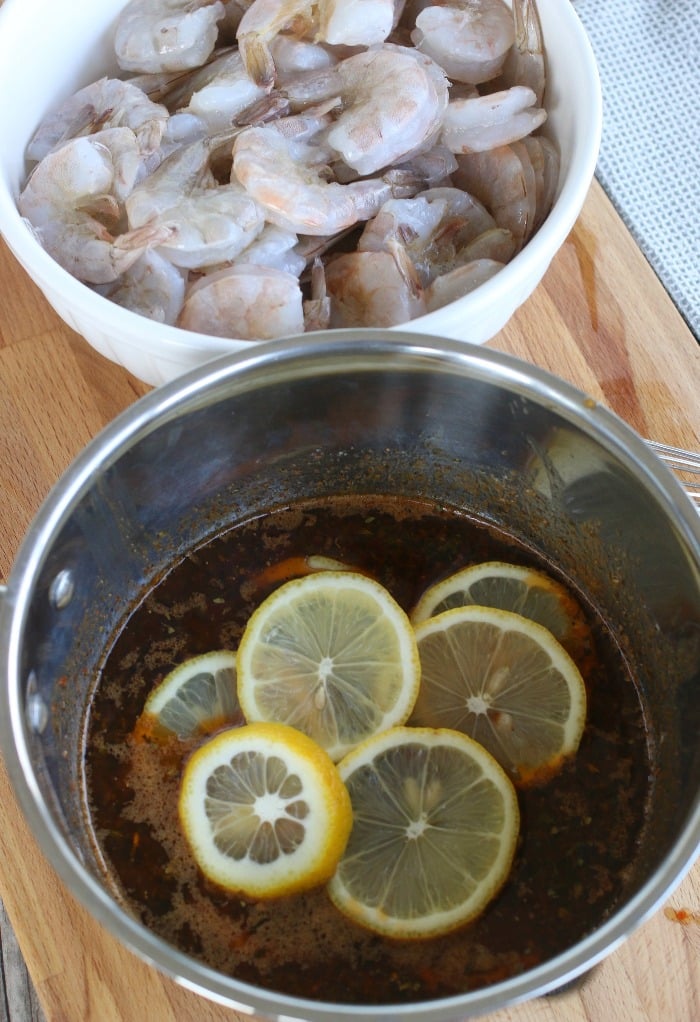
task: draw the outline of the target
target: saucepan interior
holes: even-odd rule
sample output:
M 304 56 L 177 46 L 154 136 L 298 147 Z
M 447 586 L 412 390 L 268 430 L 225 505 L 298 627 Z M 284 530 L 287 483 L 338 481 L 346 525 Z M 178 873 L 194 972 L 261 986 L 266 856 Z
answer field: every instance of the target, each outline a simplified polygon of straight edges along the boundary
M 555 987 L 590 967 L 651 912 L 692 863 L 700 838 L 700 532 L 697 519 L 676 482 L 623 423 L 564 383 L 503 354 L 413 335 L 344 332 L 271 344 L 250 355 L 222 359 L 148 395 L 119 418 L 84 451 L 47 499 L 21 549 L 3 600 L 0 632 L 4 657 L 2 747 L 21 803 L 43 850 L 68 885 L 103 924 L 140 955 L 206 996 L 267 1015 L 314 1019 L 396 1016 L 396 1006 L 331 1003 L 277 994 L 212 970 L 147 930 L 112 894 L 86 821 L 80 755 L 85 709 L 97 671 L 118 626 L 145 588 L 184 553 L 231 525 L 302 499 L 369 493 L 425 498 L 472 513 L 524 543 L 569 580 L 607 622 L 638 683 L 652 763 L 645 825 L 626 872 L 624 898 L 567 951 L 515 977 L 454 997 L 401 1005 L 400 1017 L 437 1019 L 484 1012 Z

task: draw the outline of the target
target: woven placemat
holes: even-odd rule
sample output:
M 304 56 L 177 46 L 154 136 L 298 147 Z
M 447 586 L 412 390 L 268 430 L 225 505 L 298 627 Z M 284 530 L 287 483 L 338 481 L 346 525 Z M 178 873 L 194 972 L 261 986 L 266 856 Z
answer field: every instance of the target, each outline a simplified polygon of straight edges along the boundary
M 588 34 L 599 65 L 603 94 L 603 133 L 596 176 L 696 337 L 700 338 L 700 5 L 697 0 L 573 0 L 574 6 Z

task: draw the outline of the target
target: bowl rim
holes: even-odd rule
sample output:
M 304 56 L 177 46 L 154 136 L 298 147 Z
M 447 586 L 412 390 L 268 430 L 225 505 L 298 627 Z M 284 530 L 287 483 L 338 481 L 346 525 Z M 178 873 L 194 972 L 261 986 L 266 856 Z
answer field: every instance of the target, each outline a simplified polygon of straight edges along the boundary
M 263 387 L 279 379 L 296 379 L 318 373 L 320 360 L 326 372 L 397 367 L 459 375 L 488 381 L 559 411 L 565 420 L 581 428 L 642 482 L 693 557 L 700 579 L 700 518 L 676 478 L 626 423 L 570 384 L 507 353 L 431 336 L 368 330 L 333 331 L 270 342 L 251 353 L 226 355 L 146 394 L 101 431 L 76 458 L 44 501 L 21 547 L 0 602 L 0 672 L 6 675 L 0 693 L 0 745 L 18 800 L 40 848 L 67 887 L 99 923 L 136 955 L 185 987 L 216 1002 L 276 1018 L 355 1022 L 370 1015 L 378 1020 L 397 1018 L 446 1022 L 469 1011 L 479 1014 L 540 995 L 570 982 L 608 955 L 657 909 L 691 867 L 700 850 L 700 791 L 672 849 L 639 891 L 595 931 L 567 951 L 517 977 L 462 995 L 398 1006 L 335 1004 L 279 994 L 224 976 L 171 947 L 125 912 L 82 866 L 51 817 L 32 771 L 29 750 L 30 736 L 23 705 L 23 686 L 19 668 L 24 620 L 35 581 L 44 562 L 48 545 L 95 477 L 154 428 L 205 401 L 209 403 L 252 387 Z

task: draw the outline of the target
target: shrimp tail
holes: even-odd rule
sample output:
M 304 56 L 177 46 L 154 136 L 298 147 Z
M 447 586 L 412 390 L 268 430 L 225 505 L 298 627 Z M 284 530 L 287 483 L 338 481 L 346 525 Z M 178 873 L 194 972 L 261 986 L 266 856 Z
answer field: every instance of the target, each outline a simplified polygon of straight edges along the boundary
M 504 69 L 507 79 L 513 84 L 527 85 L 535 92 L 537 106 L 542 106 L 546 83 L 543 38 L 542 30 L 536 3 L 532 0 L 513 0 L 513 19 L 515 34 L 515 43 Z
M 240 113 L 236 118 L 235 126 L 247 126 L 265 124 L 283 117 L 287 117 L 290 113 L 291 105 L 287 97 L 280 93 L 272 93 L 255 102 Z
M 403 245 L 395 238 L 389 238 L 386 243 L 387 249 L 392 256 L 399 272 L 409 292 L 410 296 L 414 299 L 420 299 L 423 293 L 422 285 L 416 268 Z
M 413 170 L 408 168 L 394 168 L 387 171 L 382 175 L 382 179 L 390 188 L 392 197 L 397 199 L 402 198 L 411 198 L 425 188 L 425 177 Z
M 331 315 L 331 300 L 327 293 L 325 275 L 325 270 L 322 260 L 317 256 L 314 260 L 311 272 L 311 297 L 303 302 L 303 311 L 305 331 L 310 331 L 327 329 L 330 325 Z
M 518 0 L 513 5 L 513 10 L 515 33 L 515 44 L 522 53 L 530 53 L 539 55 L 543 53 L 542 32 L 536 5 L 532 0 Z
M 91 198 L 75 207 L 80 212 L 85 213 L 106 227 L 113 226 L 117 223 L 121 215 L 121 209 L 120 205 L 114 197 L 108 194 L 101 194 Z
M 276 68 L 268 46 L 260 38 L 258 34 L 253 32 L 240 35 L 238 42 L 241 55 L 250 78 L 261 88 L 270 89 L 274 86 L 276 74 Z
M 155 226 L 147 224 L 124 233 L 114 240 L 114 249 L 121 252 L 132 252 L 136 250 L 142 251 L 162 245 L 173 235 L 175 229 L 166 225 Z

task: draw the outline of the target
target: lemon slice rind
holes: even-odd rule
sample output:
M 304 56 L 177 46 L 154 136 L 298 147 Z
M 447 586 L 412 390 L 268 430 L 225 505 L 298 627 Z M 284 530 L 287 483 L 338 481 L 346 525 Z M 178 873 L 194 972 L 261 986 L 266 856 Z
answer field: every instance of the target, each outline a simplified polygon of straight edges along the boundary
M 281 724 L 258 723 L 223 731 L 199 747 L 188 760 L 182 779 L 178 808 L 181 824 L 194 858 L 205 876 L 227 890 L 262 899 L 298 893 L 325 883 L 331 876 L 344 849 L 353 820 L 348 794 L 332 761 L 318 745 L 298 731 Z

